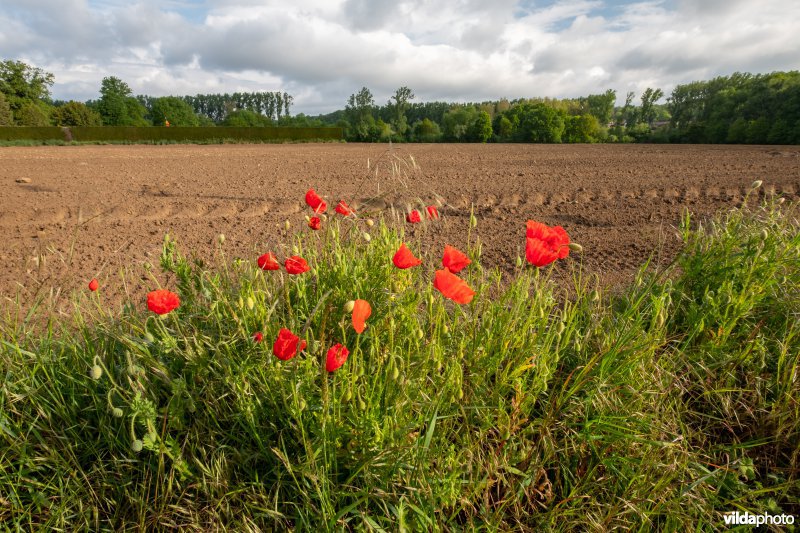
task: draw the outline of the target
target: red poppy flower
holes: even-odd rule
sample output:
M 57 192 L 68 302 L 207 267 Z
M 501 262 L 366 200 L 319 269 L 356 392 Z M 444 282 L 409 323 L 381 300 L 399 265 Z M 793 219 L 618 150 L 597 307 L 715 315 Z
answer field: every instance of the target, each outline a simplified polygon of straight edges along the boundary
M 98 290 L 99 286 L 99 283 L 97 279 L 93 279 L 89 282 L 88 286 L 89 290 L 93 292 Z
M 147 305 L 149 310 L 157 314 L 162 315 L 166 314 L 179 307 L 180 303 L 180 300 L 178 295 L 166 289 L 161 289 L 148 293 L 147 298 Z
M 446 269 L 435 271 L 434 287 L 441 292 L 443 296 L 460 304 L 466 304 L 471 302 L 475 293 L 467 284 L 467 283 Z
M 257 260 L 258 267 L 266 271 L 275 270 L 279 270 L 280 266 L 274 253 L 270 252 L 261 255 Z
M 402 269 L 406 269 L 420 265 L 422 261 L 413 255 L 409 248 L 403 243 L 402 243 L 393 257 L 393 262 L 396 267 Z
M 471 263 L 471 260 L 461 251 L 449 245 L 445 246 L 442 262 L 442 265 L 452 273 L 458 273 Z
M 551 263 L 558 259 L 564 259 L 569 253 L 569 246 L 570 240 L 565 230 L 560 226 L 550 227 L 546 225 L 535 221 L 528 220 L 526 230 L 526 258 L 528 262 L 538 267 L 541 267 Z
M 254 342 L 257 343 L 258 343 L 262 342 L 263 338 L 263 334 L 259 331 L 259 332 L 254 333 L 252 337 Z
M 296 356 L 298 352 L 304 350 L 308 343 L 304 340 L 301 341 L 299 337 L 293 334 L 289 329 L 281 328 L 273 346 L 273 352 L 275 356 L 284 361 L 288 360 Z
M 286 259 L 284 264 L 286 269 L 289 274 L 295 275 L 307 272 L 310 268 L 306 261 L 302 257 L 294 255 Z
M 358 299 L 354 302 L 352 314 L 352 323 L 355 331 L 360 334 L 364 331 L 366 326 L 365 322 L 371 314 L 372 310 L 370 305 L 366 300 Z
M 339 342 L 328 350 L 326 361 L 326 369 L 328 372 L 332 372 L 343 366 L 349 355 L 349 350 Z
M 309 223 L 309 227 L 314 230 L 319 230 L 321 226 L 321 219 L 315 216 L 310 218 Z
M 427 218 L 431 220 L 435 220 L 439 218 L 439 214 L 437 209 L 436 206 L 432 205 L 426 208 L 427 212 Z
M 407 216 L 406 218 L 407 222 L 412 223 L 417 223 L 421 222 L 421 216 L 419 211 L 417 210 L 412 210 Z
M 327 204 L 313 189 L 309 189 L 305 196 L 305 201 L 310 208 L 316 213 L 324 213 L 327 208 Z
M 340 200 L 340 201 L 335 209 L 336 212 L 344 216 L 349 216 L 355 213 L 354 212 L 353 209 L 346 204 L 344 200 Z

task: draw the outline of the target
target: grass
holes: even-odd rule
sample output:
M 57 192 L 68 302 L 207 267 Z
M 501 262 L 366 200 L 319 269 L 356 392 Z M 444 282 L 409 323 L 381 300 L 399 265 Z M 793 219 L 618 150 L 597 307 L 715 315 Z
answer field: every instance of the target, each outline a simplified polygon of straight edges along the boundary
M 688 214 L 681 229 L 686 248 L 669 270 L 651 273 L 645 265 L 630 288 L 615 295 L 598 290 L 580 276 L 580 260 L 573 253 L 574 287 L 560 287 L 548 278 L 549 269 L 521 268 L 510 284 L 480 262 L 478 243 L 468 252 L 474 261 L 461 275 L 478 294 L 469 305 L 455 305 L 432 288 L 433 271 L 442 257 L 425 257 L 423 266 L 400 272 L 390 261 L 404 236 L 380 222 L 329 217 L 322 230 L 295 235 L 278 256 L 299 253 L 313 268 L 300 276 L 259 270 L 253 261 L 223 260 L 218 266 L 185 259 L 174 242 L 166 238 L 160 265 L 182 302 L 179 309 L 161 318 L 131 305 L 115 317 L 104 307 L 102 292 L 77 297 L 73 321 L 33 331 L 22 322 L 6 320 L 0 342 L 0 440 L 0 521 L 10 529 L 105 530 L 178 527 L 190 530 L 509 530 L 722 530 L 724 512 L 800 513 L 800 368 L 800 234 L 796 207 L 771 200 L 758 207 L 736 209 L 695 230 Z M 283 326 L 308 340 L 308 349 L 285 363 L 272 356 L 272 343 Z M 368 300 L 374 310 L 364 334 L 356 335 L 342 306 L 356 298 Z M 350 349 L 350 359 L 335 373 L 325 372 L 325 352 L 339 341 Z M 256 330 L 264 334 L 263 344 L 252 341 Z

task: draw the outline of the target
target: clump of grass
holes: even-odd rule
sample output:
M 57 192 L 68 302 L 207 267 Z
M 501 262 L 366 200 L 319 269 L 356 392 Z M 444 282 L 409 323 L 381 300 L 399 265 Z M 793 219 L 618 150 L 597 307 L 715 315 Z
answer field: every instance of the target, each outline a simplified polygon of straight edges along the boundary
M 718 528 L 726 511 L 798 512 L 800 418 L 798 373 L 800 293 L 800 240 L 795 207 L 769 203 L 754 211 L 734 210 L 704 229 L 682 229 L 687 245 L 673 270 L 640 276 L 623 295 L 611 298 L 579 276 L 569 291 L 552 283 L 545 270 L 524 269 L 509 283 L 480 263 L 477 249 L 469 252 L 474 262 L 462 275 L 478 295 L 463 307 L 443 299 L 430 282 L 440 257 L 425 257 L 424 266 L 400 272 L 390 262 L 404 235 L 380 223 L 371 228 L 358 219 L 330 219 L 322 231 L 299 234 L 288 246 L 308 260 L 313 270 L 298 276 L 258 270 L 254 261 L 233 260 L 220 269 L 185 258 L 168 238 L 160 262 L 183 300 L 179 309 L 161 318 L 129 306 L 120 317 L 102 316 L 102 293 L 76 311 L 74 322 L 32 334 L 19 321 L 4 324 L 0 352 L 4 383 L 0 391 L 0 519 L 14 528 L 63 528 L 310 529 L 639 529 Z M 309 341 L 305 351 L 287 362 L 272 356 L 272 343 L 283 326 Z M 364 334 L 355 334 L 343 306 L 355 298 L 368 300 L 374 310 Z M 325 352 L 336 342 L 348 346 L 351 356 L 334 374 L 325 371 Z M 262 332 L 265 342 L 254 342 L 253 333 Z

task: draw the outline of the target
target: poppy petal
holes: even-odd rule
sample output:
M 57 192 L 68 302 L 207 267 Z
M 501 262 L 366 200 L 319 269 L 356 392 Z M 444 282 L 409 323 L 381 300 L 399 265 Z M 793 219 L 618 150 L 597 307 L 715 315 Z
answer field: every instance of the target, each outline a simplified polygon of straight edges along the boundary
M 258 267 L 266 271 L 273 270 L 279 270 L 280 266 L 274 253 L 270 252 L 261 255 L 257 260 Z
M 166 314 L 179 307 L 180 303 L 180 300 L 178 295 L 166 289 L 161 289 L 148 293 L 147 298 L 147 305 L 149 310 L 157 314 L 162 315 Z
M 443 296 L 460 304 L 467 304 L 471 302 L 475 294 L 465 281 L 460 278 L 446 269 L 435 271 L 434 287 L 441 292 Z
M 313 188 L 308 190 L 305 196 L 305 201 L 308 206 L 316 213 L 323 213 L 327 210 L 327 205 L 325 201 L 317 194 Z
M 285 260 L 284 265 L 286 269 L 289 274 L 294 275 L 300 274 L 309 271 L 310 267 L 307 263 L 302 257 L 294 255 L 290 257 Z
M 344 200 L 340 200 L 338 204 L 335 209 L 336 212 L 344 216 L 349 216 L 355 213 L 354 212 L 353 209 L 348 206 Z
M 453 273 L 458 273 L 471 263 L 471 260 L 461 251 L 449 245 L 446 245 L 444 251 L 442 265 Z
M 412 224 L 421 222 L 421 216 L 419 211 L 417 210 L 412 210 L 407 216 L 406 218 L 407 222 L 412 223 Z
M 535 266 L 540 267 L 548 265 L 558 259 L 558 254 L 550 249 L 549 248 L 544 241 L 533 238 L 526 238 L 526 260 Z
M 355 331 L 360 335 L 365 329 L 366 325 L 365 323 L 371 314 L 372 310 L 370 305 L 366 300 L 359 299 L 355 300 L 352 312 L 352 323 Z
M 412 254 L 409 248 L 403 243 L 402 243 L 397 251 L 394 255 L 392 260 L 395 266 L 400 269 L 407 269 L 419 265 L 423 262 Z
M 346 361 L 349 355 L 349 350 L 339 342 L 328 350 L 326 358 L 326 369 L 328 372 L 332 372 L 340 368 Z
M 299 337 L 295 335 L 288 328 L 281 328 L 273 346 L 273 353 L 278 359 L 286 361 L 296 356 L 298 352 L 303 350 L 307 344 L 305 340 L 301 341 Z

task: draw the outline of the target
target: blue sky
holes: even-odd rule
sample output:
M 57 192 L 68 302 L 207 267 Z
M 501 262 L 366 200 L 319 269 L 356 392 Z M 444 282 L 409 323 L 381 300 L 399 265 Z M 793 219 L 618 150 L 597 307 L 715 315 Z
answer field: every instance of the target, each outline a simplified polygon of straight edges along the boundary
M 668 96 L 674 85 L 739 71 L 758 72 L 800 69 L 800 3 L 795 0 L 661 0 L 639 1 L 601 0 L 296 0 L 292 2 L 273 0 L 3 0 L 0 4 L 0 58 L 22 60 L 55 74 L 53 98 L 84 100 L 97 98 L 102 77 L 114 75 L 126 81 L 137 94 L 168 95 L 264 90 L 289 92 L 296 98 L 292 113 L 318 114 L 343 108 L 348 96 L 366 85 L 381 104 L 402 84 L 413 89 L 417 101 L 472 101 L 540 96 L 573 97 L 615 89 L 621 102 L 629 90 L 639 95 L 647 87 L 660 87 Z

